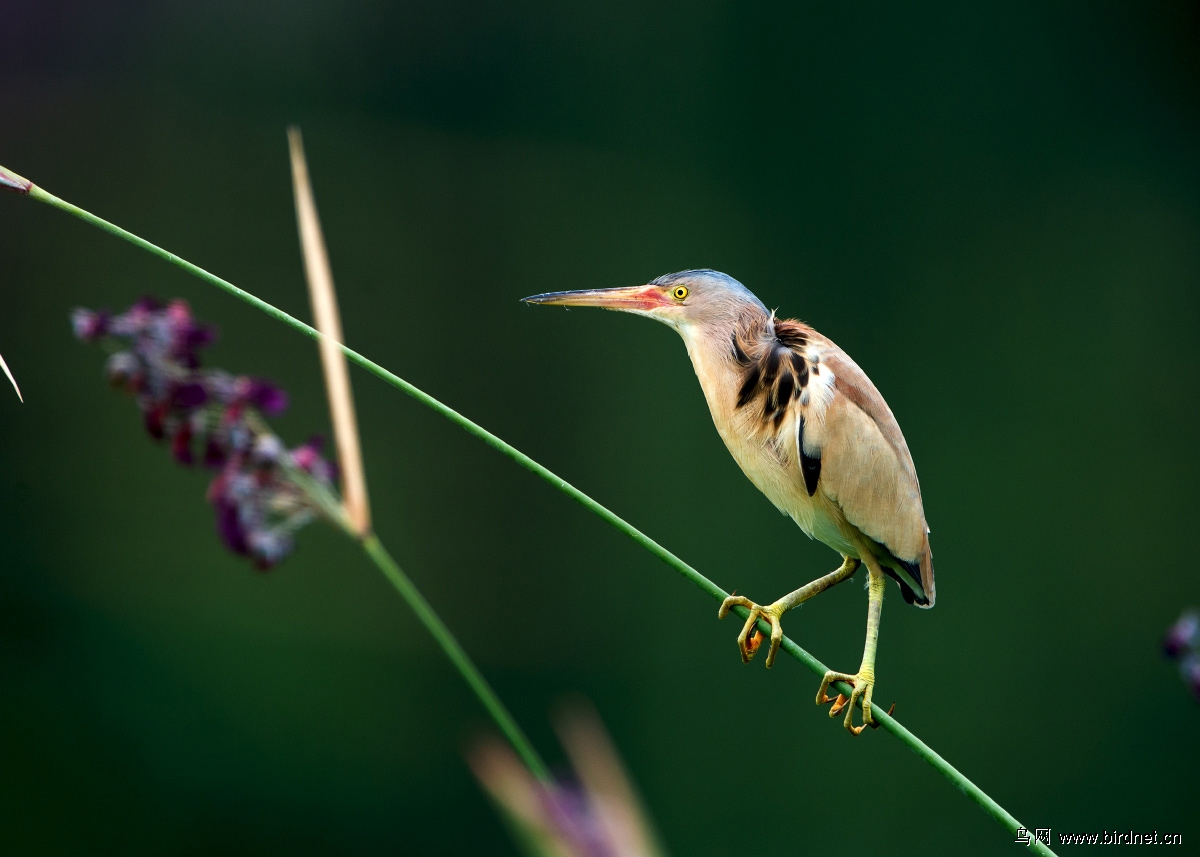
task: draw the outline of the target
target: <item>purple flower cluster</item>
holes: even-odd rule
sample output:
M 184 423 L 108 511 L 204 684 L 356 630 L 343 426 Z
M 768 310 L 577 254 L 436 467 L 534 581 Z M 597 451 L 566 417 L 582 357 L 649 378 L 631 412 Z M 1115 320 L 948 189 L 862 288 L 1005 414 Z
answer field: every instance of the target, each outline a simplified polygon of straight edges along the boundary
M 280 415 L 288 405 L 285 391 L 265 380 L 200 367 L 199 351 L 215 340 L 215 329 L 196 322 L 187 303 L 179 299 L 164 305 L 151 298 L 142 298 L 121 315 L 76 308 L 70 316 L 76 337 L 83 341 L 104 343 L 110 350 L 105 372 L 112 385 L 136 397 L 146 430 L 156 440 L 168 440 L 175 460 L 189 467 L 199 458 L 205 467 L 218 471 L 207 492 L 216 512 L 217 528 L 224 543 L 235 553 L 249 557 L 257 568 L 266 569 L 281 561 L 294 547 L 294 532 L 320 514 L 319 506 L 295 478 L 301 471 L 322 489 L 332 493 L 336 468 L 321 456 L 319 437 L 289 451 L 260 417 Z
M 1200 612 L 1193 609 L 1184 611 L 1176 622 L 1168 630 L 1163 642 L 1163 651 L 1168 658 L 1179 661 L 1179 669 L 1181 677 L 1198 701 L 1200 701 Z

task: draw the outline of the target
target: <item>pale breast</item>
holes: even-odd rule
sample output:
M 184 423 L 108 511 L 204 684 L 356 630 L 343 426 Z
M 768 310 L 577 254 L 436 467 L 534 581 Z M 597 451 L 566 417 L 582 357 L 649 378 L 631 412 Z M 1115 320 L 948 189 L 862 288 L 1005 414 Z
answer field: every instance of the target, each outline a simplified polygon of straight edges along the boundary
M 906 601 L 928 607 L 934 604 L 933 569 L 919 485 L 909 451 L 893 413 L 865 373 L 835 344 L 804 324 L 767 315 L 741 319 L 727 327 L 703 331 L 681 330 L 719 433 L 742 470 L 776 507 L 793 518 L 803 531 L 848 556 L 861 558 L 859 551 L 869 551 L 901 585 Z
M 750 481 L 784 514 L 789 515 L 804 532 L 844 554 L 855 555 L 855 550 L 843 534 L 836 508 L 831 508 L 821 495 L 809 496 L 801 471 L 797 443 L 800 409 L 786 406 L 778 419 L 764 419 L 762 408 L 738 407 L 743 376 L 722 350 L 709 347 L 695 348 L 688 342 L 689 354 L 718 432 L 734 459 Z M 832 372 L 818 370 L 817 375 L 808 377 L 803 387 L 795 386 L 795 397 L 802 397 L 811 412 L 820 413 L 830 399 L 833 381 Z

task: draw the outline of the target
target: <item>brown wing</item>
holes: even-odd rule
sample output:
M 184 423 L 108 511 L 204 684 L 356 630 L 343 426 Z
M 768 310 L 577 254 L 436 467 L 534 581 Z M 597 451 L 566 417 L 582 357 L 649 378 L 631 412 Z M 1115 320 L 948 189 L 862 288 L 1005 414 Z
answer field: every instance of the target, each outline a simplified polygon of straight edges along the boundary
M 903 568 L 925 593 L 916 592 L 916 604 L 932 607 L 935 599 L 934 574 L 918 479 L 907 445 L 891 410 L 866 374 L 835 344 L 814 332 L 813 338 L 823 345 L 818 364 L 814 364 L 814 382 L 823 368 L 828 376 L 813 388 L 813 399 L 801 409 L 806 418 L 798 436 L 802 458 L 820 458 L 818 489 L 839 506 L 849 524 L 887 549 Z

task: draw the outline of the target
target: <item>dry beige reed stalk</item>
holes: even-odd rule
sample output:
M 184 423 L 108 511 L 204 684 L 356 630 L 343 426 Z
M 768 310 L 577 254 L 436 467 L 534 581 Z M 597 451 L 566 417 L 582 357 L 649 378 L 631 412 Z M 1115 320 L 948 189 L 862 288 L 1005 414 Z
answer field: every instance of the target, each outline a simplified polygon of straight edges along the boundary
M 23 403 L 23 397 L 15 379 L 9 368 L 1 355 L 0 356 L 0 368 L 13 387 L 20 401 Z
M 343 337 L 334 283 L 309 177 L 300 129 L 292 125 L 288 130 L 288 136 L 298 228 L 315 328 L 322 334 L 319 347 L 330 409 L 339 466 L 341 470 L 343 506 L 346 516 L 358 537 L 365 537 L 371 531 L 371 515 L 352 391 L 345 356 L 340 346 Z

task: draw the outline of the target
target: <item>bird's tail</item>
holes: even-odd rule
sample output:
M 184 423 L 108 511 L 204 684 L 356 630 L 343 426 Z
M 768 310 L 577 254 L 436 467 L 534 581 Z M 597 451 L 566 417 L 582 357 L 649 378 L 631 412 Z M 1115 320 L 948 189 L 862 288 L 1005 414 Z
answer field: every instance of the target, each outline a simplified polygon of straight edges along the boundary
M 927 609 L 933 607 L 935 603 L 935 580 L 930 547 L 926 544 L 925 550 L 919 561 L 921 581 L 928 602 L 917 605 Z
M 912 561 L 903 560 L 888 552 L 893 564 L 889 565 L 885 559 L 882 563 L 884 572 L 899 583 L 905 602 L 926 609 L 933 607 L 935 602 L 935 586 L 931 552 L 927 544 L 922 555 Z

